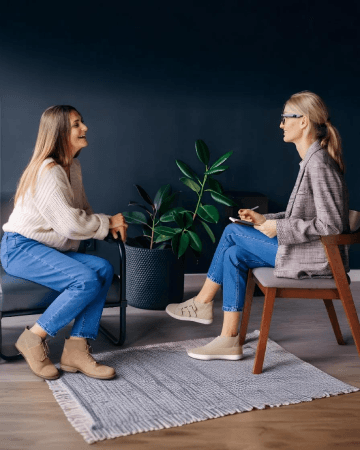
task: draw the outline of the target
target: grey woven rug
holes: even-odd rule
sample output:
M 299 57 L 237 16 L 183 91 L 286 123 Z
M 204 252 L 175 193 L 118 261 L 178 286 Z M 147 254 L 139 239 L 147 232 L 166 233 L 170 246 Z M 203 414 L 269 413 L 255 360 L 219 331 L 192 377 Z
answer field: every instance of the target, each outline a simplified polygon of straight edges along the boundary
M 50 388 L 69 421 L 88 443 L 148 431 L 173 427 L 255 409 L 264 409 L 267 405 L 272 407 L 299 403 L 325 397 L 358 391 L 360 389 L 338 380 L 296 357 L 269 339 L 262 374 L 255 376 L 252 372 L 259 331 L 255 331 L 249 334 L 243 347 L 244 359 L 239 361 L 225 361 L 221 360 L 205 361 L 197 360 L 187 356 L 186 349 L 204 345 L 214 338 L 209 338 L 122 349 L 95 355 L 98 361 L 113 366 L 118 373 L 115 379 L 106 381 L 93 379 L 79 373 L 65 373 L 57 380 L 47 382 Z

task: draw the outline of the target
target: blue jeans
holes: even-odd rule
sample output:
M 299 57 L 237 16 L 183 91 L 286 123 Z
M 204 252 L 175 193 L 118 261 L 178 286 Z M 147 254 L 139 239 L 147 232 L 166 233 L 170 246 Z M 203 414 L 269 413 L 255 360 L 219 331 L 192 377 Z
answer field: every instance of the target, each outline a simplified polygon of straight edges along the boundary
M 277 237 L 270 238 L 259 231 L 250 226 L 242 225 L 233 223 L 227 226 L 223 233 L 213 258 L 207 277 L 215 283 L 222 285 L 223 291 L 223 311 L 242 311 L 245 297 L 248 269 L 259 267 L 274 267 L 278 244 Z
M 112 264 L 105 259 L 96 256 L 78 253 L 72 251 L 62 252 L 17 233 L 5 232 L 1 242 L 1 263 L 6 273 L 13 276 L 32 281 L 50 288 L 61 293 L 38 319 L 37 324 L 51 336 L 55 336 L 58 331 L 75 319 L 71 335 L 85 338 L 96 339 L 98 332 L 101 317 L 107 294 L 113 279 L 114 270 Z

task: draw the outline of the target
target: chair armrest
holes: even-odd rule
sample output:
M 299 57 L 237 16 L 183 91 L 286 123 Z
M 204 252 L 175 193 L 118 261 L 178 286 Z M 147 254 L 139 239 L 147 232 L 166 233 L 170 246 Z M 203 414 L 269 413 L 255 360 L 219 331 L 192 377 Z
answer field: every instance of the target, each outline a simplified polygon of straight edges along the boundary
M 118 244 L 119 256 L 119 260 L 120 268 L 119 273 L 121 278 L 122 294 L 122 299 L 126 299 L 126 293 L 125 289 L 126 283 L 126 258 L 125 247 L 123 241 L 121 240 L 121 236 L 119 231 L 117 231 L 118 238 L 116 239 L 115 240 L 111 232 L 105 237 L 104 241 L 105 241 L 111 244 Z
M 320 236 L 320 238 L 322 242 L 325 246 L 334 245 L 349 245 L 357 243 L 360 243 L 360 230 L 350 234 L 342 234 L 326 236 Z

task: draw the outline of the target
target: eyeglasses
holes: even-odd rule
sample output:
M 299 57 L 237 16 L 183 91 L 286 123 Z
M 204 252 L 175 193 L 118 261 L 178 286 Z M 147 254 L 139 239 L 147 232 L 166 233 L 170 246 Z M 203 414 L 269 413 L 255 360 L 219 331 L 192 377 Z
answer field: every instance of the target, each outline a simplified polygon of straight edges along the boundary
M 299 118 L 303 117 L 303 115 L 293 114 L 281 114 L 282 119 L 281 120 L 281 124 L 283 124 L 284 126 L 286 118 Z

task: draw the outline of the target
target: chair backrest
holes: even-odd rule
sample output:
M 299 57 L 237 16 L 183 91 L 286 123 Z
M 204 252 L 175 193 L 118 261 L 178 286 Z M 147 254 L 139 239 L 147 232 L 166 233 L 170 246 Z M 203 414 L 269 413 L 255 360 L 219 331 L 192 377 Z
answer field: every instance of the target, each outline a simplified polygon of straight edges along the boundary
M 360 227 L 360 212 L 355 210 L 350 210 L 349 212 L 349 216 L 350 228 L 351 232 L 353 232 L 357 231 Z
M 15 193 L 13 192 L 7 193 L 3 192 L 1 193 L 0 202 L 0 223 L 1 227 L 0 232 L 2 238 L 3 232 L 2 227 L 8 220 L 13 209 L 14 202 L 13 201 L 14 196 L 15 198 Z

